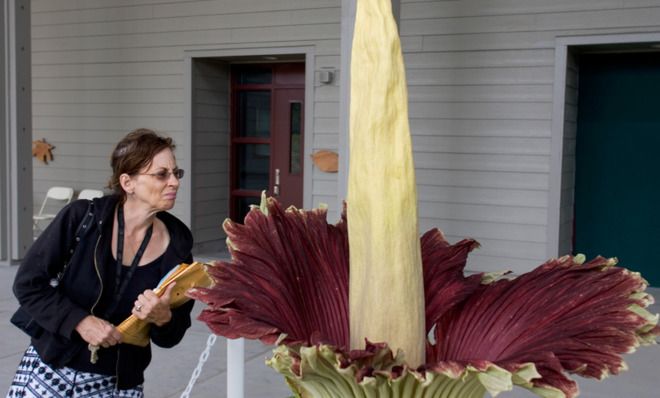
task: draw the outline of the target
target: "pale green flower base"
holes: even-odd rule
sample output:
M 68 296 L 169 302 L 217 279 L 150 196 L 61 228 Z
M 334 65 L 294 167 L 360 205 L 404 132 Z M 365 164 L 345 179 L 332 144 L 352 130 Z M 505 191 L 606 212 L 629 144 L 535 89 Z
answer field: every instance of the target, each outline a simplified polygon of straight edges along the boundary
M 381 350 L 371 364 L 377 370 L 374 377 L 365 377 L 358 383 L 355 376 L 358 370 L 355 365 L 340 369 L 338 357 L 331 346 L 324 345 L 311 347 L 290 348 L 281 344 L 273 351 L 275 355 L 265 363 L 283 375 L 296 397 L 305 398 L 432 398 L 483 398 L 488 391 L 493 397 L 504 391 L 511 391 L 514 384 L 526 388 L 543 398 L 561 398 L 565 395 L 557 389 L 541 389 L 532 387 L 531 380 L 540 377 L 533 364 L 526 364 L 514 374 L 491 363 L 483 372 L 469 366 L 457 374 L 426 371 L 424 375 L 412 370 L 405 370 L 399 378 L 392 379 L 390 370 L 395 366 L 405 366 L 400 358 L 391 359 L 389 349 Z M 291 350 L 300 356 L 300 372 L 294 372 L 291 367 L 294 363 Z

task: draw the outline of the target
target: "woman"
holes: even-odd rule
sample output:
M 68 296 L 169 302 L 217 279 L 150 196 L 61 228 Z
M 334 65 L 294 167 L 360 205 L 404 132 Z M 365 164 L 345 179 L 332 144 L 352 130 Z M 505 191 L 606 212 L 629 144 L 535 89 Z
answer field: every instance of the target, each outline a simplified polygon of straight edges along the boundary
M 99 397 L 142 397 L 144 371 L 151 359 L 150 347 L 140 347 L 121 343 L 122 337 L 115 327 L 131 314 L 151 323 L 150 338 L 159 347 L 172 347 L 178 343 L 191 323 L 190 318 L 193 300 L 173 310 L 169 306 L 172 284 L 160 298 L 151 290 L 170 269 L 182 262 L 192 263 L 191 249 L 193 244 L 191 232 L 181 221 L 166 211 L 174 206 L 183 170 L 178 168 L 173 152 L 175 147 L 171 139 L 162 137 L 148 129 L 139 129 L 130 133 L 117 144 L 111 158 L 112 176 L 109 185 L 115 195 L 94 199 L 91 206 L 87 200 L 78 200 L 66 206 L 33 244 L 19 267 L 14 284 L 14 292 L 21 306 L 38 324 L 39 330 L 33 336 L 9 390 L 8 397 L 68 397 L 81 395 Z M 69 262 L 61 277 L 56 276 Z

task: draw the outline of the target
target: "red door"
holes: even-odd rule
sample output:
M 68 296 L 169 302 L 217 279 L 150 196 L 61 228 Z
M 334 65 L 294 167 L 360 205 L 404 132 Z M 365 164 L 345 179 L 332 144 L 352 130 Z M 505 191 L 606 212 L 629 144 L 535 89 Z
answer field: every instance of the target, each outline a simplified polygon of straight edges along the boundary
M 233 220 L 242 221 L 251 204 L 259 204 L 261 192 L 265 190 L 269 196 L 276 196 L 285 208 L 291 205 L 302 207 L 303 162 L 304 78 L 304 63 L 283 63 L 281 64 L 256 64 L 234 65 L 232 69 L 232 103 L 230 215 Z

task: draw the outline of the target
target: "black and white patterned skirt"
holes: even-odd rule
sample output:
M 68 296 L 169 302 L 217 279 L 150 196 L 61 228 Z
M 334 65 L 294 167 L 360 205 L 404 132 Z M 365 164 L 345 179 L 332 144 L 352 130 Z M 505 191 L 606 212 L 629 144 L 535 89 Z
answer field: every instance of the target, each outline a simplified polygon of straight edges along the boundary
M 33 346 L 29 346 L 21 360 L 7 395 L 7 398 L 92 398 L 144 398 L 142 385 L 126 390 L 115 390 L 116 377 L 79 371 L 66 367 L 54 369 L 43 363 Z

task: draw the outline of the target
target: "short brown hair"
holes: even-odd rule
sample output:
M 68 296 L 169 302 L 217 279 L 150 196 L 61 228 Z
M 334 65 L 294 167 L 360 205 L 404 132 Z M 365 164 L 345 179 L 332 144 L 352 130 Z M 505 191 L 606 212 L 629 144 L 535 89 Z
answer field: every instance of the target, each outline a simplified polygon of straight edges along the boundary
M 112 176 L 107 186 L 121 197 L 122 203 L 126 197 L 126 193 L 121 186 L 118 178 L 124 173 L 131 175 L 138 173 L 142 169 L 149 166 L 156 155 L 165 149 L 170 149 L 174 152 L 175 146 L 172 139 L 168 137 L 163 137 L 159 135 L 152 130 L 144 128 L 139 128 L 128 133 L 117 145 L 112 153 L 111 158 Z

